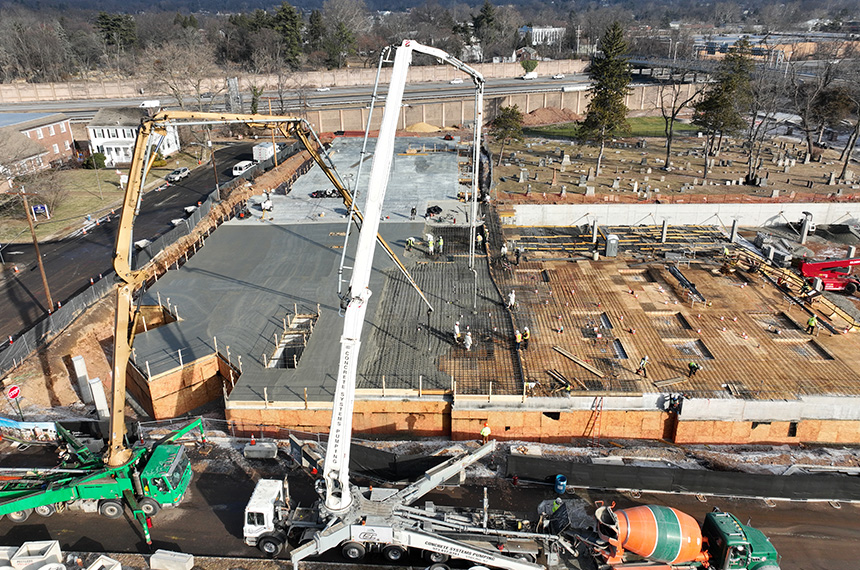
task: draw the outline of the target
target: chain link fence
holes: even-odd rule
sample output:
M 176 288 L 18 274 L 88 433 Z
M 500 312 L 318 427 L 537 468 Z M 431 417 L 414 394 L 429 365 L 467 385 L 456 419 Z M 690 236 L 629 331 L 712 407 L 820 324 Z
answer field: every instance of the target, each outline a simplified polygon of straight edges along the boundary
M 114 289 L 116 283 L 115 273 L 111 271 L 76 295 L 62 303 L 57 310 L 46 316 L 30 328 L 14 336 L 7 337 L 0 342 L 0 377 L 5 377 L 9 372 L 17 367 L 36 350 L 47 343 L 57 334 L 69 326 L 80 315 Z M 151 261 L 160 253 L 178 240 L 192 233 L 197 224 L 206 218 L 214 205 L 220 201 L 221 192 L 245 183 L 274 166 L 274 159 L 270 158 L 257 164 L 242 175 L 220 185 L 208 195 L 206 199 L 200 202 L 187 218 L 183 218 L 174 228 L 151 241 L 143 240 L 137 242 L 133 263 L 133 267 L 142 267 Z M 300 143 L 295 143 L 278 151 L 279 162 L 300 150 Z

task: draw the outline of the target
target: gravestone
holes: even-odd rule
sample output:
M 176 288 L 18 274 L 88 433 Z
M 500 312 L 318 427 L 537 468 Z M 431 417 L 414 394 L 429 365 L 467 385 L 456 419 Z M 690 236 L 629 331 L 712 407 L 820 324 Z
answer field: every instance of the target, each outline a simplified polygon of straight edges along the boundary
M 519 183 L 525 183 L 528 179 L 528 170 L 524 168 L 520 170 L 519 177 Z
M 567 153 L 563 153 L 561 161 L 561 164 L 564 166 L 570 165 L 571 163 L 569 155 Z
M 591 186 L 587 186 L 586 189 L 585 196 L 587 197 L 591 197 L 595 196 L 595 187 Z
M 779 197 L 779 190 L 777 189 L 772 189 L 770 197 L 772 198 L 770 199 L 774 199 Z M 792 198 L 794 194 L 794 192 L 793 191 L 792 194 Z
M 643 157 L 640 162 L 640 165 L 643 166 L 647 166 L 648 162 L 648 161 L 647 157 Z
M 638 181 L 633 181 L 632 184 L 632 191 L 634 192 L 638 192 Z
M 595 178 L 595 174 L 594 169 L 593 167 L 589 167 L 587 176 L 587 180 L 592 182 Z
M 612 188 L 616 190 L 620 188 L 620 178 L 615 178 L 612 183 Z
M 835 185 L 836 183 L 836 173 L 834 172 L 830 172 L 829 177 L 827 184 L 830 185 Z

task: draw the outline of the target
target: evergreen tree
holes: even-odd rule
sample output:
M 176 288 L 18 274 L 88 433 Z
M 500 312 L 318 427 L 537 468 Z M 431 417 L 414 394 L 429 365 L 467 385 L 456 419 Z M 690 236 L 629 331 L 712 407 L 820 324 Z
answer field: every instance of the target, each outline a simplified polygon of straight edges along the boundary
M 523 136 L 523 115 L 516 104 L 510 107 L 501 107 L 498 116 L 490 123 L 489 134 L 496 141 L 501 143 L 498 165 L 501 165 L 504 147 L 508 143 L 522 140 Z
M 324 39 L 326 35 L 326 29 L 321 10 L 314 10 L 310 13 L 308 24 L 305 31 L 305 39 L 309 53 L 322 50 L 324 46 Z
M 707 138 L 704 174 L 703 178 L 707 178 L 709 169 L 709 157 L 719 152 L 719 145 L 715 148 L 715 144 L 725 135 L 739 132 L 747 126 L 745 116 L 752 100 L 751 76 L 754 66 L 751 58 L 749 44 L 743 39 L 720 63 L 715 73 L 713 82 L 703 98 L 694 105 L 693 124 L 699 126 L 705 131 Z
M 624 102 L 625 96 L 630 92 L 629 85 L 631 79 L 627 57 L 627 45 L 623 36 L 623 30 L 619 22 L 614 22 L 605 32 L 600 42 L 601 54 L 595 56 L 591 63 L 589 74 L 594 84 L 590 90 L 591 97 L 586 116 L 581 125 L 580 131 L 585 137 L 596 139 L 600 147 L 595 173 L 599 174 L 607 140 L 615 135 L 630 130 L 626 119 L 628 110 Z
M 283 57 L 285 62 L 294 69 L 298 69 L 299 57 L 301 53 L 301 35 L 302 21 L 300 16 L 293 6 L 284 1 L 276 11 L 273 18 L 273 28 L 281 37 L 283 44 Z

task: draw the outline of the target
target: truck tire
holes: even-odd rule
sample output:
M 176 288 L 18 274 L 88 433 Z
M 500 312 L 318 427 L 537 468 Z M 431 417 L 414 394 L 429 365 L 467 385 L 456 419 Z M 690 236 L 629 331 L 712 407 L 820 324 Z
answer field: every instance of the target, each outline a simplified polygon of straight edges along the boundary
M 161 506 L 158 502 L 153 499 L 149 497 L 145 497 L 138 502 L 139 506 L 141 510 L 146 516 L 150 517 L 154 516 L 161 510 Z
M 7 515 L 10 520 L 16 523 L 20 523 L 26 521 L 32 513 L 34 509 L 24 509 L 24 510 L 12 512 Z
M 343 544 L 341 548 L 342 555 L 346 558 L 353 561 L 361 560 L 366 555 L 366 548 L 361 543 L 353 541 L 348 541 Z
M 383 556 L 387 561 L 392 562 L 397 562 L 403 559 L 406 555 L 406 549 L 398 545 L 389 545 L 384 547 L 382 551 Z
M 856 284 L 854 283 L 847 283 L 845 287 L 845 291 L 847 295 L 853 295 L 857 292 L 858 288 Z
M 424 554 L 424 558 L 428 561 L 435 564 L 443 564 L 449 560 L 449 556 L 445 554 L 427 550 Z
M 104 500 L 99 503 L 98 510 L 99 514 L 109 519 L 116 519 L 122 517 L 124 509 L 119 501 L 115 500 Z
M 56 507 L 52 503 L 47 505 L 42 505 L 38 506 L 33 509 L 36 514 L 45 517 L 49 517 L 53 515 L 56 511 Z
M 274 558 L 278 556 L 283 549 L 284 544 L 282 540 L 275 536 L 268 536 L 258 540 L 258 547 L 262 553 L 266 555 L 269 558 Z

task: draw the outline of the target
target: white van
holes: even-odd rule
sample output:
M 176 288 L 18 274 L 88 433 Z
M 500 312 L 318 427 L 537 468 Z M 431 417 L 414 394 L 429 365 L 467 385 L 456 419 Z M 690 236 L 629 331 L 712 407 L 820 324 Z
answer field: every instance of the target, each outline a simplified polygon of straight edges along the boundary
M 254 166 L 253 161 L 242 161 L 234 165 L 232 172 L 233 176 L 239 176 L 241 175 Z
M 521 79 L 526 80 L 533 80 L 538 78 L 538 75 L 536 71 L 526 72 L 522 77 L 521 75 Z

